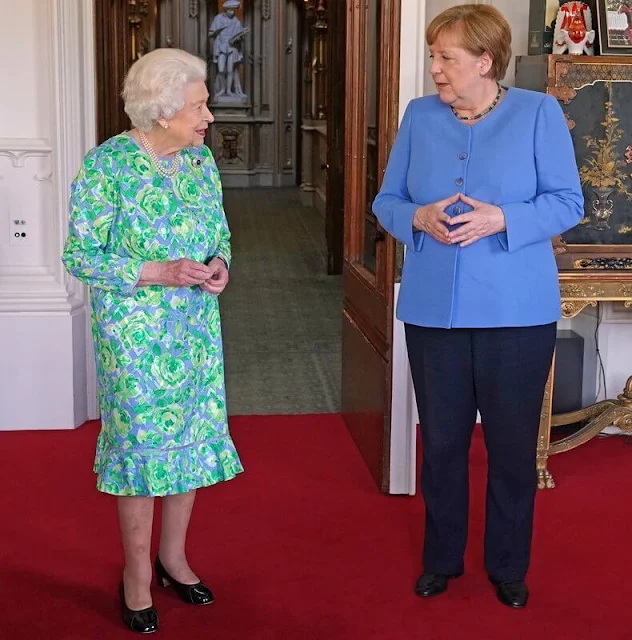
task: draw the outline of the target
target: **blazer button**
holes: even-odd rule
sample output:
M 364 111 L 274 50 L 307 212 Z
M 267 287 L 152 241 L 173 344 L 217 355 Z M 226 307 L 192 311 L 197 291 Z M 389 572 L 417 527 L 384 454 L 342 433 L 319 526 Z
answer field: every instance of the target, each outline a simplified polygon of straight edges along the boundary
M 455 209 L 453 210 L 456 215 L 460 214 L 462 211 L 460 207 L 457 206 L 453 208 Z
M 461 152 L 458 157 L 460 158 L 458 159 L 465 160 L 467 157 L 467 153 L 465 152 Z
M 455 180 L 455 185 L 461 187 L 464 183 L 463 179 L 459 178 Z

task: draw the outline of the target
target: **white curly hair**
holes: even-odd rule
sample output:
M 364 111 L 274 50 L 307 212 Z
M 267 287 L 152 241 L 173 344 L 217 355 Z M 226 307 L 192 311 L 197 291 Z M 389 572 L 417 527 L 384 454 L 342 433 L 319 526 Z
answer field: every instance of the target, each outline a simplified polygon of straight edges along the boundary
M 135 128 L 144 132 L 149 132 L 160 118 L 170 119 L 185 105 L 184 93 L 186 85 L 202 80 L 206 80 L 207 72 L 206 63 L 201 59 L 183 50 L 172 48 L 161 48 L 144 55 L 131 66 L 126 76 L 122 93 L 126 112 Z

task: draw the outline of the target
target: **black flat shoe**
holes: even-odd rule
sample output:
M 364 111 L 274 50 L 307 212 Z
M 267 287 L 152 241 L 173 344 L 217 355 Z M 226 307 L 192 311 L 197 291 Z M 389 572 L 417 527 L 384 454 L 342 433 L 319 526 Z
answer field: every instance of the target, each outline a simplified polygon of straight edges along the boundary
M 214 602 L 214 596 L 210 589 L 205 585 L 201 581 L 192 585 L 183 584 L 177 581 L 170 576 L 163 566 L 159 558 L 160 557 L 156 557 L 155 566 L 158 584 L 163 587 L 173 586 L 176 592 L 182 600 L 190 604 L 197 605 L 206 605 Z
M 523 581 L 509 581 L 507 582 L 493 583 L 496 587 L 498 600 L 505 605 L 512 608 L 519 609 L 524 608 L 527 603 L 529 595 L 528 589 L 526 585 Z
M 438 595 L 445 592 L 448 586 L 448 580 L 462 576 L 462 571 L 460 573 L 449 575 L 434 573 L 426 573 L 419 577 L 415 585 L 415 592 L 418 597 L 429 597 Z
M 132 610 L 128 608 L 125 599 L 124 585 L 121 581 L 119 588 L 119 592 L 122 618 L 125 625 L 134 632 L 144 634 L 148 634 L 156 632 L 158 628 L 158 615 L 156 610 L 153 606 L 142 610 Z

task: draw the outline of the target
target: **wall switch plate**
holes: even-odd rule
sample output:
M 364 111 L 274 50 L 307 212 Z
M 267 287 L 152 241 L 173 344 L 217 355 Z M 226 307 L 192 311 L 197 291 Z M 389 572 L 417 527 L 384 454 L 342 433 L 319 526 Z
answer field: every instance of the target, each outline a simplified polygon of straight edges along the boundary
M 18 245 L 28 243 L 30 230 L 26 220 L 22 218 L 11 216 L 9 228 L 10 238 L 10 245 Z

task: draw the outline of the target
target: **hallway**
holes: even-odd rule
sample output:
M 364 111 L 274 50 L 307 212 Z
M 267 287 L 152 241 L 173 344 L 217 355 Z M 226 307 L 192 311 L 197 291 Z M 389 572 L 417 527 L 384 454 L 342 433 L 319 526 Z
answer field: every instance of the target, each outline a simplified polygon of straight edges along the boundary
M 233 257 L 230 283 L 220 302 L 223 328 L 228 411 L 230 415 L 317 413 L 340 411 L 340 337 L 342 298 L 341 277 L 326 275 L 327 256 L 323 215 L 315 209 L 301 205 L 298 189 L 266 189 L 227 189 L 223 197 L 232 236 Z

